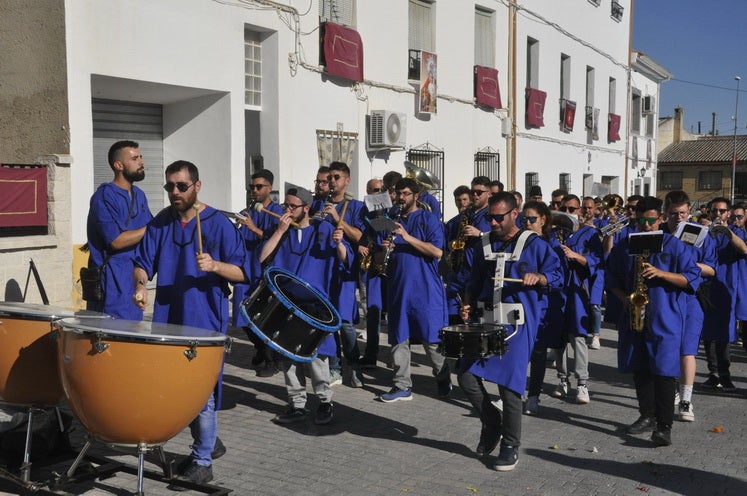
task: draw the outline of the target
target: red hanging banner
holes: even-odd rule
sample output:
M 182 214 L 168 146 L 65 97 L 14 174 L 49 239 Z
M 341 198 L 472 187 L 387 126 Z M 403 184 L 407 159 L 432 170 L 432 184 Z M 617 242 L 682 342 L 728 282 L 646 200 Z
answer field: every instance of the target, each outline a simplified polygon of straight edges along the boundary
M 326 68 L 326 72 L 333 75 L 359 82 L 363 82 L 363 49 L 361 37 L 358 32 L 350 28 L 330 22 L 325 22 L 322 27 L 322 40 L 323 48 L 321 52 L 323 56 L 321 62 Z
M 502 105 L 498 80 L 498 70 L 493 68 L 476 65 L 474 68 L 474 94 L 477 104 L 482 105 L 496 109 L 501 109 Z
M 609 113 L 608 120 L 608 142 L 612 142 L 619 141 L 620 137 L 619 133 L 621 122 L 621 116 L 613 113 Z
M 546 97 L 546 92 L 532 88 L 526 88 L 526 125 L 533 127 L 543 127 L 544 125 L 543 115 Z
M 563 100 L 563 131 L 569 133 L 573 131 L 576 109 L 576 102 L 567 100 Z
M 0 166 L 0 227 L 35 227 L 47 225 L 47 170 L 45 166 L 19 167 Z

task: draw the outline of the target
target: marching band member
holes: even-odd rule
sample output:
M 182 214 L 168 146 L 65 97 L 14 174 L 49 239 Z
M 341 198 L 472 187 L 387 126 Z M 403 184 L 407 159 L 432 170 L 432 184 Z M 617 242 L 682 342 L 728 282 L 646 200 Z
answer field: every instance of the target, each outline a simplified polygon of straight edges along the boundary
M 587 348 L 595 350 L 600 349 L 601 345 L 600 338 L 602 315 L 602 304 L 604 289 L 604 267 L 600 256 L 600 262 L 594 272 L 589 278 L 588 284 L 589 292 L 589 308 L 591 339 L 587 341 Z M 595 199 L 587 196 L 583 198 L 581 208 L 582 223 L 598 229 L 607 223 L 598 218 L 599 211 L 597 207 L 597 203 Z
M 737 272 L 739 276 L 738 281 L 736 304 L 736 318 L 741 327 L 741 338 L 746 351 L 747 349 L 747 340 L 744 331 L 744 325 L 747 320 L 747 258 L 741 257 L 738 262 Z M 730 229 L 745 242 L 747 242 L 747 232 L 745 229 L 745 218 L 746 212 L 744 204 L 741 203 L 734 206 L 730 218 Z
M 479 307 L 475 313 L 487 322 L 505 324 L 511 337 L 506 354 L 501 357 L 490 357 L 484 360 L 460 361 L 459 383 L 478 412 L 482 426 L 477 452 L 483 457 L 493 451 L 500 440 L 500 451 L 494 467 L 499 471 L 509 471 L 516 467 L 521 436 L 522 406 L 521 397 L 525 389 L 527 368 L 542 317 L 547 307 L 547 292 L 561 289 L 563 275 L 559 259 L 550 246 L 533 232 L 516 228 L 516 219 L 518 215 L 516 198 L 511 193 L 502 192 L 491 196 L 486 216 L 490 219 L 491 232 L 482 236 L 482 243 L 474 247 L 475 259 L 462 310 L 462 317 L 468 319 L 473 305 Z M 493 405 L 481 379 L 498 384 L 503 406 L 502 413 Z M 519 279 L 523 282 L 494 280 L 494 275 L 499 278 Z

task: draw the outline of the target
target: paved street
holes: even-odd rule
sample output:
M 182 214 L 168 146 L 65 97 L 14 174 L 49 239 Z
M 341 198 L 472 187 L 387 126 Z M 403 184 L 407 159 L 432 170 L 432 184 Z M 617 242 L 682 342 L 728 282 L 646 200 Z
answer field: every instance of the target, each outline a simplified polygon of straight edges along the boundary
M 241 331 L 231 331 L 235 341 L 225 369 L 225 399 L 218 430 L 229 452 L 214 463 L 215 483 L 240 495 L 315 495 L 319 494 L 390 495 L 406 494 L 421 495 L 570 495 L 605 494 L 628 495 L 747 495 L 747 445 L 744 434 L 747 423 L 747 358 L 741 347 L 733 346 L 733 378 L 738 389 L 734 392 L 696 390 L 694 399 L 695 423 L 675 423 L 672 447 L 654 448 L 647 435 L 628 436 L 621 430 L 638 417 L 630 378 L 616 373 L 615 331 L 603 329 L 601 351 L 590 351 L 590 405 L 579 405 L 542 395 L 539 416 L 524 418 L 519 463 L 514 472 L 500 473 L 490 468 L 493 457 L 484 462 L 474 455 L 480 426 L 462 392 L 456 388 L 448 399 L 439 399 L 421 347 L 414 346 L 414 400 L 387 404 L 375 400 L 376 395 L 389 389 L 391 372 L 381 361 L 378 369 L 366 372 L 364 389 L 335 386 L 333 424 L 317 427 L 312 420 L 288 426 L 275 425 L 271 419 L 285 408 L 285 390 L 281 373 L 269 379 L 257 378 L 248 365 L 254 350 Z M 59 494 L 122 495 L 136 491 L 135 476 L 119 473 L 112 477 L 63 487 Z M 190 438 L 186 430 L 164 446 L 169 457 L 187 454 Z M 50 467 L 35 467 L 31 480 L 44 480 L 52 469 L 66 470 L 72 459 Z M 161 482 L 145 479 L 145 492 L 150 495 L 175 494 Z M 99 453 L 133 464 L 137 459 L 100 449 Z M 545 392 L 553 388 L 556 374 L 547 372 Z M 704 380 L 705 362 L 698 359 L 698 383 Z M 79 425 L 73 438 L 79 446 L 82 433 Z M 311 395 L 309 408 L 316 409 L 316 399 Z M 148 457 L 147 469 L 158 470 Z M 380 358 L 388 359 L 388 346 Z M 724 432 L 711 432 L 719 426 Z

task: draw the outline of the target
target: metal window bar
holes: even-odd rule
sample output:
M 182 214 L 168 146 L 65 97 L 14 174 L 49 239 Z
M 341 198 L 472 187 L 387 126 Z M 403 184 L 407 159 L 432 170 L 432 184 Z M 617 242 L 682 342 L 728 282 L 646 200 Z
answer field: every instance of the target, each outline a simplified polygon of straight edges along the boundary
M 527 196 L 529 191 L 530 191 L 531 187 L 539 184 L 539 174 L 535 172 L 525 173 L 525 188 L 524 192 L 522 192 L 525 197 Z
M 474 154 L 474 177 L 481 176 L 486 176 L 493 180 L 500 180 L 499 168 L 500 162 L 500 154 L 496 152 L 481 151 Z
M 560 173 L 559 175 L 559 179 L 558 186 L 559 184 L 559 189 L 563 189 L 569 192 L 571 191 L 571 174 L 569 173 Z
M 431 173 L 437 177 L 440 183 L 440 188 L 436 189 L 431 189 L 430 192 L 439 200 L 442 213 L 444 208 L 444 161 L 445 155 L 442 150 L 433 149 L 431 145 L 427 143 L 420 148 L 411 148 L 406 153 L 406 159 L 415 165 Z

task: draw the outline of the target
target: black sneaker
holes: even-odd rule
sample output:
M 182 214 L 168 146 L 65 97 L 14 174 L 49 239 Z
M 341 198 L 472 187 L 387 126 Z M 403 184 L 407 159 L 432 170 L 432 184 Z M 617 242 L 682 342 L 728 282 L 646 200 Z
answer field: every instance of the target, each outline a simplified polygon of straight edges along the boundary
M 377 361 L 376 357 L 369 357 L 363 356 L 359 361 L 360 368 L 365 369 L 375 369 L 377 366 Z
M 213 480 L 212 466 L 203 466 L 193 462 L 186 468 L 182 474 L 177 476 L 176 480 L 197 484 L 207 484 Z M 190 488 L 175 486 L 173 485 L 168 488 L 177 491 L 185 491 Z
M 262 366 L 257 369 L 256 376 L 264 378 L 271 377 L 279 372 L 279 368 L 276 363 L 277 362 L 265 362 Z
M 672 444 L 671 437 L 671 427 L 662 425 L 660 425 L 654 431 L 651 436 L 651 440 L 653 441 L 656 446 L 668 446 Z
M 501 435 L 498 429 L 488 427 L 483 424 L 481 431 L 479 443 L 476 449 L 477 455 L 481 457 L 487 456 L 494 451 L 500 441 Z
M 626 428 L 626 432 L 629 434 L 639 434 L 644 432 L 651 431 L 655 430 L 656 424 L 656 420 L 652 417 L 640 416 L 635 422 Z
M 452 383 L 450 378 L 443 380 L 437 381 L 438 395 L 441 397 L 448 397 L 452 390 Z
M 504 472 L 513 470 L 518 462 L 518 447 L 501 445 L 498 457 L 494 465 L 495 470 Z
M 213 460 L 217 459 L 221 457 L 225 454 L 227 450 L 225 446 L 219 437 L 216 437 L 216 440 L 213 451 L 211 453 L 211 457 Z
M 313 422 L 317 425 L 327 425 L 332 421 L 333 417 L 333 403 L 329 402 L 320 403 L 320 404 Z
M 288 424 L 298 422 L 305 420 L 308 411 L 303 408 L 292 408 L 283 413 L 278 415 L 274 419 L 275 422 L 281 424 Z
M 730 378 L 730 376 L 721 376 L 720 379 L 720 383 L 721 387 L 725 390 L 734 390 L 737 388 L 736 387 L 733 383 Z
M 713 374 L 709 375 L 708 379 L 702 383 L 702 386 L 708 388 L 717 388 L 721 387 L 721 381 L 720 381 L 718 376 Z

